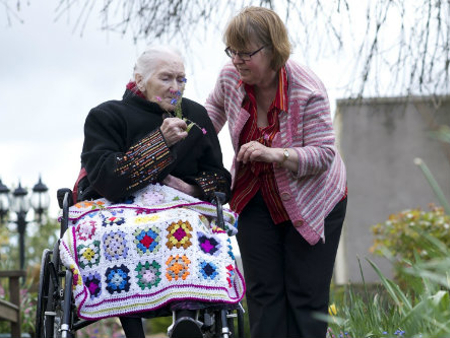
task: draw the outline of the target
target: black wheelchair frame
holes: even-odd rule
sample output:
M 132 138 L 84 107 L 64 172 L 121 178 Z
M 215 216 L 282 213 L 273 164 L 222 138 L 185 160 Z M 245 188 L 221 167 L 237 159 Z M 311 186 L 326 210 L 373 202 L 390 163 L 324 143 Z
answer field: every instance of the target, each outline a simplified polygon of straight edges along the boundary
M 58 189 L 57 194 L 59 205 L 62 210 L 62 215 L 60 223 L 60 235 L 52 250 L 48 249 L 43 250 L 40 272 L 36 318 L 36 338 L 76 338 L 76 332 L 99 320 L 85 320 L 78 318 L 72 292 L 73 275 L 71 270 L 65 268 L 61 262 L 59 252 L 60 240 L 69 226 L 69 220 L 68 216 L 69 208 L 73 203 L 72 192 L 69 188 Z M 197 310 L 194 321 L 199 325 L 202 332 L 203 338 L 244 338 L 244 310 L 240 302 L 235 309 L 209 309 Z M 223 218 L 222 203 L 224 196 L 220 193 L 216 193 L 215 205 L 217 205 L 218 225 L 223 227 Z M 168 329 L 169 338 L 178 338 L 170 335 L 170 330 L 175 322 L 175 312 L 172 325 Z

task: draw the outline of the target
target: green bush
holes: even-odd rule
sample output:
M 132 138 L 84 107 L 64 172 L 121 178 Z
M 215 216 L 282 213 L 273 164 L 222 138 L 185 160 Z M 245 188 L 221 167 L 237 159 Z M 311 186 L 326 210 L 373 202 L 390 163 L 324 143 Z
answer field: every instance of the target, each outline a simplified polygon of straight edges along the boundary
M 445 214 L 443 208 L 431 205 L 429 211 L 424 211 L 420 209 L 412 209 L 403 211 L 397 214 L 391 215 L 387 221 L 374 225 L 371 229 L 375 239 L 370 251 L 377 255 L 389 257 L 392 260 L 395 271 L 395 278 L 403 288 L 411 284 L 411 277 L 404 274 L 402 268 L 410 266 L 417 262 L 418 260 L 427 261 L 436 256 L 436 251 L 424 241 L 424 234 L 436 239 L 445 245 L 450 247 L 450 216 Z
M 375 338 L 396 337 L 439 338 L 450 337 L 450 307 L 449 282 L 447 275 L 450 268 L 450 259 L 443 257 L 448 257 L 450 253 L 443 243 L 424 235 L 425 246 L 440 255 L 426 262 L 418 258 L 418 263 L 408 268 L 403 268 L 405 275 L 420 279 L 423 286 L 419 290 L 412 286 L 406 291 L 402 290 L 394 281 L 384 277 L 378 268 L 373 262 L 369 262 L 380 278 L 381 284 L 377 285 L 349 285 L 340 290 L 333 289 L 331 295 L 331 302 L 329 316 L 317 316 L 329 322 L 327 338 L 347 338 L 366 337 Z

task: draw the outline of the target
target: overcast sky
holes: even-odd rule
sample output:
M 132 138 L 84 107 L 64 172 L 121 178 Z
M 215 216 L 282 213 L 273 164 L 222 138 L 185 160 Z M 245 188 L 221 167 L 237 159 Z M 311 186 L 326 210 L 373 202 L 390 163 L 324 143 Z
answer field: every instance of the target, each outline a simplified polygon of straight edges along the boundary
M 55 9 L 59 0 L 31 1 L 20 10 L 23 23 L 13 20 L 10 26 L 1 7 L 0 12 L 0 40 L 1 44 L 0 63 L 1 70 L 0 85 L 0 178 L 8 187 L 13 188 L 21 181 L 23 186 L 31 189 L 41 174 L 43 182 L 49 187 L 51 202 L 50 217 L 57 217 L 56 190 L 61 187 L 72 187 L 80 167 L 79 156 L 83 139 L 83 126 L 85 118 L 91 108 L 106 100 L 121 98 L 126 84 L 131 77 L 135 59 L 144 49 L 146 43 L 134 44 L 130 36 L 125 37 L 99 30 L 100 23 L 95 20 L 96 16 L 92 15 L 82 37 L 78 32 L 73 32 L 75 17 L 69 23 L 64 16 L 55 22 Z M 189 59 L 186 70 L 188 79 L 185 96 L 203 104 L 214 83 L 220 68 L 227 60 L 221 40 L 221 32 L 211 32 L 211 37 L 194 47 L 201 52 Z M 326 63 L 316 70 L 328 88 L 333 108 L 338 95 L 331 85 L 331 80 L 324 76 L 328 73 Z M 224 153 L 224 163 L 229 167 L 232 157 L 227 132 L 222 132 L 220 136 Z

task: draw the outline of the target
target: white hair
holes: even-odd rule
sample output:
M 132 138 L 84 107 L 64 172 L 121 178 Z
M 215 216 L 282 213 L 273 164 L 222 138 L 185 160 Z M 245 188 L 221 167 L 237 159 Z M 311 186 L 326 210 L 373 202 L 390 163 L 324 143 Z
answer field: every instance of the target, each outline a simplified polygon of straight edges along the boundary
M 141 76 L 144 83 L 150 78 L 157 69 L 159 62 L 167 59 L 167 56 L 174 56 L 179 59 L 184 63 L 183 58 L 179 50 L 174 47 L 167 45 L 160 45 L 156 46 L 151 46 L 146 49 L 137 59 L 134 67 L 133 77 L 135 80 L 138 73 Z

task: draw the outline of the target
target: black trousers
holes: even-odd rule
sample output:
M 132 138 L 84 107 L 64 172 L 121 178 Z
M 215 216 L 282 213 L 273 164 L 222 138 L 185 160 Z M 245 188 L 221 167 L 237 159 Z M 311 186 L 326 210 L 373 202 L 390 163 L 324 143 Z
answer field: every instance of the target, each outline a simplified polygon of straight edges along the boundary
M 304 338 L 322 338 L 326 337 L 327 323 L 314 318 L 313 314 L 317 312 L 327 314 L 328 309 L 330 285 L 340 236 L 346 210 L 347 199 L 339 202 L 325 220 L 325 243 L 320 242 L 312 246 L 296 231 L 291 222 L 287 222 L 278 225 L 274 224 L 262 197 L 259 192 L 249 203 L 240 214 L 239 218 L 237 238 L 243 262 L 244 274 L 247 287 L 246 295 L 249 313 L 251 336 L 257 338 L 299 337 Z
M 142 322 L 142 319 L 137 317 L 119 317 L 126 337 L 129 338 L 145 338 L 145 335 Z

